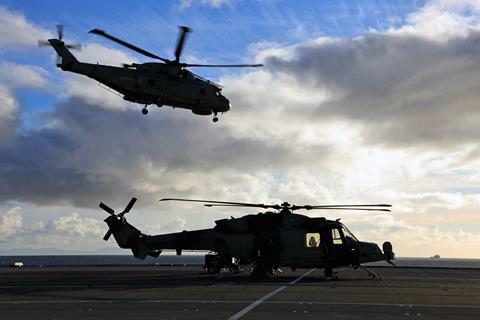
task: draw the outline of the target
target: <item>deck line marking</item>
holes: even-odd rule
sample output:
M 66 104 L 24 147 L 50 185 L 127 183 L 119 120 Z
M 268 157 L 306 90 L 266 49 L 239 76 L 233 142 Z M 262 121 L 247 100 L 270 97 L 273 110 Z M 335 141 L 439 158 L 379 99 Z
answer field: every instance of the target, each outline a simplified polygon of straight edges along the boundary
M 237 304 L 252 303 L 252 301 L 244 300 L 13 300 L 11 301 L 0 301 L 0 305 L 31 304 L 61 304 L 65 303 L 80 304 L 85 304 L 89 303 L 96 304 L 144 304 L 167 303 L 235 303 Z M 453 308 L 476 309 L 480 309 L 480 305 L 456 305 L 420 304 L 414 304 L 404 303 L 400 304 L 396 303 L 379 303 L 357 302 L 339 302 L 317 301 L 262 301 L 266 304 L 281 304 L 324 305 L 356 306 L 376 306 L 383 307 L 388 306 L 392 307 L 409 308 L 421 307 L 432 308 Z
M 240 318 L 252 310 L 266 300 L 270 298 L 285 289 L 289 285 L 293 285 L 312 272 L 317 269 L 311 269 L 296 279 L 290 282 L 287 286 L 283 286 L 278 288 L 257 300 L 235 314 L 229 318 L 227 319 L 230 320 L 236 320 Z

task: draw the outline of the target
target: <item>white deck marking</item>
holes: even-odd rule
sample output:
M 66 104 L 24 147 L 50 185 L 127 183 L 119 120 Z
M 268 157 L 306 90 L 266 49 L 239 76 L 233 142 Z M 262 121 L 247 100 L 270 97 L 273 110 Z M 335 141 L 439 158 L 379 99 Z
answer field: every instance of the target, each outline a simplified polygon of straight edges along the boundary
M 219 303 L 230 304 L 228 303 L 237 304 L 253 303 L 255 302 L 244 300 L 162 300 L 13 300 L 11 301 L 0 301 L 0 305 L 31 304 L 102 304 L 152 304 L 175 303 L 201 303 L 205 304 L 209 303 L 214 304 Z M 326 305 L 355 306 L 378 307 L 386 307 L 413 308 L 439 308 L 480 309 L 480 305 L 474 305 L 426 304 L 411 304 L 405 303 L 401 304 L 395 303 L 380 303 L 358 302 L 339 302 L 317 301 L 262 301 L 266 304 L 285 304 L 314 305 Z
M 259 299 L 249 305 L 240 311 L 229 318 L 227 319 L 230 320 L 236 320 L 240 318 L 246 314 L 266 300 L 285 289 L 288 286 L 283 286 L 278 288 Z M 312 272 L 317 269 L 311 269 L 301 276 L 294 280 L 287 284 L 289 285 L 293 285 Z

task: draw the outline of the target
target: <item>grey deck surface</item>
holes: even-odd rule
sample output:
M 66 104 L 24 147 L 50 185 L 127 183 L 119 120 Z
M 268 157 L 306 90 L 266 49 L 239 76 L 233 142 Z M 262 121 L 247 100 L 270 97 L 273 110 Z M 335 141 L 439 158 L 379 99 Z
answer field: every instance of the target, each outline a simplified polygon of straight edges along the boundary
M 254 279 L 245 274 L 210 276 L 198 267 L 83 267 L 0 269 L 0 316 L 2 320 L 17 319 L 225 319 L 348 319 L 480 319 L 480 271 L 460 269 L 390 268 L 373 269 L 383 276 L 383 281 L 371 280 L 363 270 L 339 269 L 339 279 L 335 281 L 323 279 L 323 270 L 315 270 L 299 280 L 308 270 L 288 272 L 271 279 Z

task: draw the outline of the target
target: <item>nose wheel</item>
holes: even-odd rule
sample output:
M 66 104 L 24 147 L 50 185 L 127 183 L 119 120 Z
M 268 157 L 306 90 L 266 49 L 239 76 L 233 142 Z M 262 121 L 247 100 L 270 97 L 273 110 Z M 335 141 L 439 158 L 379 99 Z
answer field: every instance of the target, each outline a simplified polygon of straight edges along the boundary
M 147 105 L 146 104 L 142 110 L 142 113 L 145 115 L 149 114 L 148 113 Z
M 212 120 L 213 120 L 214 123 L 218 121 L 217 112 L 214 112 L 214 116 Z

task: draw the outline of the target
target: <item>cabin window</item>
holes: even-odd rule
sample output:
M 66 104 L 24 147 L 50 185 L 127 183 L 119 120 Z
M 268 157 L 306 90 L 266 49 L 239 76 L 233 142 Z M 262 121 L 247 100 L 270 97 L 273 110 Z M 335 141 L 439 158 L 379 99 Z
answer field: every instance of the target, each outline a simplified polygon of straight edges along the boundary
M 205 92 L 205 88 L 200 88 L 200 93 L 201 95 L 205 95 L 206 91 Z
M 341 235 L 339 229 L 335 228 L 333 229 L 332 230 L 332 240 L 333 244 L 341 244 L 343 243 Z
M 305 246 L 308 247 L 319 247 L 320 245 L 320 239 L 321 241 L 320 234 L 318 233 L 306 233 L 305 238 Z

